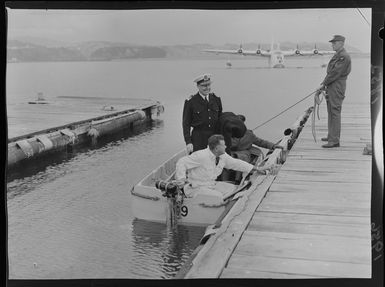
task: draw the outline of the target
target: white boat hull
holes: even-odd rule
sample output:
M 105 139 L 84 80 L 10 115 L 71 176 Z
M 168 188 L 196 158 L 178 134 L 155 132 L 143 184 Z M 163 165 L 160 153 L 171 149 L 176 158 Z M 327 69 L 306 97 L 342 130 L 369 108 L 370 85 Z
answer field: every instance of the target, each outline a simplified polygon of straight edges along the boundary
M 169 211 L 169 203 L 167 198 L 162 196 L 162 192 L 155 187 L 155 182 L 160 179 L 165 180 L 169 180 L 173 179 L 176 161 L 187 153 L 183 150 L 175 155 L 152 172 L 132 188 L 131 193 L 132 197 L 130 201 L 131 203 L 131 210 L 133 217 L 140 219 L 149 221 L 167 223 Z M 225 205 L 215 206 L 210 206 L 203 204 L 210 201 L 208 195 L 198 195 L 192 198 L 184 198 L 182 203 L 179 208 L 178 224 L 191 225 L 209 225 L 215 223 L 217 219 L 221 216 L 225 209 Z
M 225 209 L 225 205 L 217 207 L 211 207 L 203 206 L 194 198 L 190 199 L 185 199 L 180 207 L 178 222 L 178 224 L 189 225 L 209 225 L 214 223 L 221 215 Z M 167 223 L 167 221 L 169 210 L 169 204 L 164 196 L 157 201 L 133 195 L 131 201 L 132 205 L 131 210 L 134 216 L 139 219 L 155 222 Z

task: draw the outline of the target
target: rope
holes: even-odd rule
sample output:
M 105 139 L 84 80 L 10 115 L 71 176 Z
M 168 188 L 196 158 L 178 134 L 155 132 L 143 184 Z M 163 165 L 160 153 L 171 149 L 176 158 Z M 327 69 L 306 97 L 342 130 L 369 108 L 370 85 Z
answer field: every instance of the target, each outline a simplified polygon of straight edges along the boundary
M 317 92 L 317 91 L 318 90 L 314 91 L 300 100 L 298 101 L 294 104 L 284 110 L 268 120 L 264 122 L 256 127 L 252 129 L 253 131 L 269 122 L 285 112 L 296 105 L 303 101 L 312 95 Z
M 316 113 L 317 111 L 317 116 L 319 121 L 320 120 L 319 113 L 319 107 L 322 101 L 325 94 L 325 91 L 322 91 L 314 96 L 314 102 L 312 114 L 312 134 L 315 142 L 317 142 L 316 137 L 316 131 L 315 127 Z M 322 95 L 321 96 L 321 97 L 318 96 Z

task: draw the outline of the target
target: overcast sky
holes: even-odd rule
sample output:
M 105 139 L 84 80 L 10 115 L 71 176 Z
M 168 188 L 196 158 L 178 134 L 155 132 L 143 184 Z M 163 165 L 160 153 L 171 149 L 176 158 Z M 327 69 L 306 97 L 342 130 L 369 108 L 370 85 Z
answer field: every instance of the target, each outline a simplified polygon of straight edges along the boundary
M 104 41 L 125 42 L 133 44 L 164 45 L 205 43 L 215 45 L 222 45 L 226 43 L 270 43 L 273 39 L 277 42 L 290 41 L 294 43 L 299 42 L 327 42 L 335 34 L 340 34 L 346 36 L 346 44 L 359 49 L 364 52 L 370 52 L 371 28 L 357 9 L 353 8 L 340 8 L 338 9 L 242 10 L 136 10 L 31 10 L 8 9 L 8 36 L 12 39 L 18 37 L 36 37 L 45 38 L 67 42 L 92 41 Z M 371 8 L 359 8 L 367 21 L 371 24 Z

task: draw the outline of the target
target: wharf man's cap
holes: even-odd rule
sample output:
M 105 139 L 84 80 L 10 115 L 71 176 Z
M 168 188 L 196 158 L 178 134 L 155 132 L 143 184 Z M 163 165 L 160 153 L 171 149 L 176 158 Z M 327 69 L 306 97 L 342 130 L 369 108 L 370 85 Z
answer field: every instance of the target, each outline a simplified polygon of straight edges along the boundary
M 344 42 L 345 41 L 345 37 L 341 35 L 334 35 L 333 39 L 328 42 L 331 42 L 340 41 Z
M 202 75 L 198 77 L 193 81 L 198 85 L 206 83 L 210 83 L 212 82 L 211 79 L 211 75 L 209 74 L 206 74 Z

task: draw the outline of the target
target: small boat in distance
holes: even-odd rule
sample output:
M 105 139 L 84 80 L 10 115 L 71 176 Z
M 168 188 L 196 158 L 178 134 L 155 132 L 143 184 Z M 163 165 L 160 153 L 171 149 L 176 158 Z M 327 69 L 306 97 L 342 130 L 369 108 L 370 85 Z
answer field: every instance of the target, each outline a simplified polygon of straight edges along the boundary
M 38 92 L 37 96 L 37 100 L 33 101 L 29 101 L 28 104 L 48 104 L 50 103 L 46 100 L 45 99 L 42 92 Z

